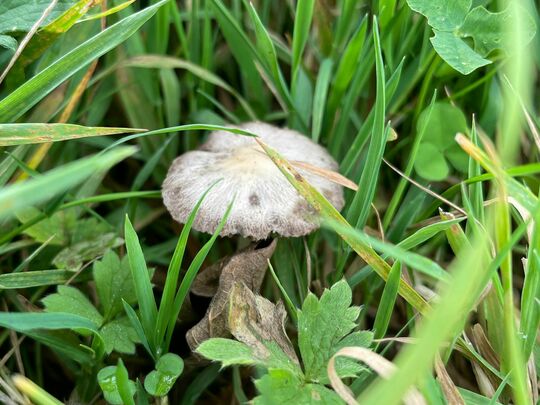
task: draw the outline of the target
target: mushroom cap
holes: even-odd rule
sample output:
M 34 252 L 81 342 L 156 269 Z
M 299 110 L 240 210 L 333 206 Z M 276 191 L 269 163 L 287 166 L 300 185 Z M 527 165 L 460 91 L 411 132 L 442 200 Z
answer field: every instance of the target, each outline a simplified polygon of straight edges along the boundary
M 222 130 L 212 132 L 199 149 L 185 153 L 173 161 L 162 187 L 163 201 L 168 210 L 176 221 L 184 223 L 202 195 L 213 184 L 217 182 L 209 192 L 202 203 L 193 225 L 194 230 L 213 234 L 224 215 L 230 200 L 236 198 L 229 216 L 220 236 L 240 235 L 255 240 L 267 239 L 273 233 L 286 237 L 296 237 L 310 233 L 318 228 L 319 224 L 314 221 L 312 209 L 307 202 L 294 188 L 252 137 L 233 134 Z M 287 160 L 304 162 L 327 170 L 338 171 L 338 165 L 325 149 L 298 132 L 260 122 L 248 122 L 237 127 L 258 135 L 262 141 L 279 152 Z M 343 190 L 340 185 L 299 168 L 300 173 L 339 210 L 344 206 Z

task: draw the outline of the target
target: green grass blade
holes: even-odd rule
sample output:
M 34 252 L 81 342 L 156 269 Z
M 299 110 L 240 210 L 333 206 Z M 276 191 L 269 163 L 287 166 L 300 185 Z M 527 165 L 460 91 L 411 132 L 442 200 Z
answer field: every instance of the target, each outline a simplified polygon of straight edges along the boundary
M 97 127 L 88 127 L 70 124 L 52 124 L 30 123 L 23 123 L 19 124 L 0 124 L 0 147 L 29 144 L 34 144 L 63 141 L 67 140 L 98 136 L 112 135 L 125 133 L 144 132 L 144 129 L 119 128 Z
M 401 277 L 401 264 L 398 260 L 392 267 L 387 280 L 379 303 L 373 327 L 374 335 L 374 339 L 379 339 L 384 337 L 388 328 L 393 311 L 396 299 L 398 295 L 398 290 Z
M 150 19 L 165 2 L 162 1 L 124 19 L 91 38 L 61 58 L 16 89 L 0 102 L 0 122 L 13 122 L 64 81 L 91 62 L 107 52 L 128 38 L 140 28 L 146 21 Z
M 6 312 L 0 312 L 0 326 L 23 333 L 39 330 L 81 329 L 89 331 L 98 334 L 98 325 L 87 318 L 69 313 L 55 312 L 20 312 L 16 313 Z
M 314 0 L 298 0 L 296 7 L 296 14 L 294 19 L 294 23 L 292 47 L 292 62 L 291 75 L 294 79 L 301 63 L 302 54 L 308 39 L 313 15 Z
M 362 245 L 369 246 L 383 253 L 388 257 L 392 257 L 429 276 L 434 279 L 446 282 L 450 281 L 449 274 L 435 262 L 424 256 L 406 250 L 396 245 L 381 241 L 376 238 L 372 237 L 357 229 L 351 227 L 340 222 L 330 220 L 324 224 L 338 233 L 338 234 L 346 236 L 348 240 L 357 245 Z
M 233 206 L 234 200 L 229 203 L 229 204 L 225 213 L 216 230 L 210 239 L 201 249 L 194 258 L 184 276 L 174 300 L 174 304 L 171 312 L 169 315 L 169 322 L 165 344 L 165 347 L 168 349 L 171 340 L 174 327 L 184 301 L 189 291 L 193 281 L 202 264 L 220 233 L 227 220 Z
M 377 84 L 374 119 L 371 140 L 365 165 L 358 186 L 360 191 L 356 193 L 347 212 L 347 221 L 353 223 L 356 228 L 363 228 L 366 222 L 374 196 L 381 164 L 387 140 L 385 134 L 385 80 L 384 69 L 377 20 L 373 18 L 373 34 L 376 68 Z
M 133 281 L 141 315 L 141 321 L 143 328 L 151 349 L 155 352 L 156 345 L 155 338 L 155 332 L 157 316 L 157 308 L 152 289 L 150 277 L 140 243 L 137 235 L 127 215 L 125 221 L 125 240 L 131 271 Z
M 406 176 L 410 176 L 413 170 L 416 159 L 420 146 L 420 144 L 424 136 L 427 125 L 434 104 L 436 100 L 437 93 L 435 91 L 432 98 L 427 115 L 421 130 L 416 133 L 409 155 L 406 166 L 403 172 Z M 386 211 L 383 221 L 383 227 L 387 228 L 393 218 L 402 198 L 408 184 L 408 180 L 404 178 L 401 178 L 395 191 L 392 196 L 392 198 Z
M 65 270 L 56 270 L 41 270 L 24 272 L 0 274 L 0 290 L 7 289 L 18 289 L 42 286 L 62 284 L 74 276 L 73 272 Z
M 126 313 L 130 321 L 130 322 L 141 342 L 147 351 L 154 360 L 157 360 L 154 353 L 151 349 L 148 341 L 147 336 L 144 331 L 143 327 L 134 309 L 126 302 L 122 299 L 123 306 Z
M 14 215 L 14 210 L 37 204 L 47 200 L 65 191 L 89 177 L 97 172 L 109 169 L 110 167 L 134 153 L 136 149 L 132 147 L 124 147 L 106 153 L 101 155 L 82 159 L 73 163 L 70 163 L 50 171 L 38 178 L 6 187 L 0 190 L 0 218 Z M 47 190 L 46 194 L 39 190 Z
M 173 314 L 172 312 L 174 304 L 178 283 L 178 279 L 189 235 L 194 221 L 201 205 L 210 190 L 215 186 L 216 182 L 208 188 L 200 198 L 188 217 L 183 227 L 167 271 L 167 275 L 164 286 L 163 293 L 158 313 L 156 332 L 158 345 L 161 344 L 165 335 L 167 326 Z M 161 347 L 166 352 L 166 348 Z
M 307 201 L 312 206 L 316 213 L 322 216 L 333 223 L 337 222 L 345 228 L 353 229 L 351 226 L 331 204 L 296 171 L 291 164 L 281 157 L 276 151 L 259 141 L 260 145 L 288 180 Z M 336 233 L 367 263 L 371 266 L 378 275 L 386 281 L 390 272 L 390 267 L 370 246 L 353 239 L 348 234 L 342 234 L 336 228 Z M 402 279 L 399 286 L 399 292 L 402 297 L 421 313 L 425 313 L 428 309 L 428 305 L 424 299 L 407 283 Z
M 333 67 L 333 63 L 331 59 L 325 59 L 321 64 L 318 75 L 315 90 L 313 102 L 312 123 L 312 138 L 315 142 L 319 141 L 320 134 L 324 117 L 324 112 L 329 85 L 332 78 L 331 76 Z
M 118 391 L 124 405 L 136 405 L 132 395 L 130 388 L 128 372 L 121 358 L 119 358 L 118 361 L 115 374 Z

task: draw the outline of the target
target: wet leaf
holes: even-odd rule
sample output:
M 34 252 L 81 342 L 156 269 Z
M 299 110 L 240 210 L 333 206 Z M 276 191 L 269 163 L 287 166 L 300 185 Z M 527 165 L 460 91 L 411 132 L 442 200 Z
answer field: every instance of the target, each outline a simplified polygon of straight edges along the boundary
M 107 402 L 114 405 L 122 405 L 123 403 L 122 399 L 119 394 L 117 380 L 116 376 L 117 366 L 109 366 L 104 368 L 103 368 L 98 372 L 97 377 L 98 383 L 102 391 Z M 129 384 L 129 390 L 134 396 L 136 389 L 136 387 L 134 382 L 130 380 L 128 384 Z
M 330 290 L 325 290 L 320 299 L 310 293 L 304 302 L 301 310 L 298 314 L 298 341 L 305 369 L 306 377 L 309 381 L 328 383 L 326 368 L 329 360 L 340 348 L 347 346 L 356 346 L 367 347 L 371 342 L 371 332 L 359 332 L 349 335 L 357 325 L 356 321 L 360 313 L 360 307 L 351 306 L 352 298 L 352 291 L 346 281 L 342 280 L 334 285 Z M 336 363 L 337 374 L 341 376 L 353 376 L 362 370 L 362 367 L 349 361 Z
M 148 393 L 152 395 L 152 396 L 161 397 L 167 394 L 183 371 L 184 365 L 183 360 L 178 355 L 171 353 L 167 353 L 160 358 L 156 364 L 156 369 L 150 372 L 146 377 L 144 383 L 144 387 Z
M 136 296 L 128 260 L 126 256 L 121 260 L 116 253 L 111 250 L 105 254 L 101 260 L 94 263 L 93 271 L 93 275 L 102 310 L 106 318 L 111 319 L 117 314 L 123 311 L 122 299 L 131 305 L 136 301 Z
M 42 300 L 47 312 L 61 312 L 79 315 L 92 321 L 97 325 L 101 324 L 103 320 L 102 316 L 84 294 L 75 287 L 59 285 L 56 293 L 47 296 Z
M 106 354 L 110 354 L 113 350 L 120 353 L 132 354 L 135 353 L 135 344 L 140 342 L 136 333 L 127 317 L 121 317 L 123 318 L 116 319 L 104 325 L 100 330 L 104 342 Z

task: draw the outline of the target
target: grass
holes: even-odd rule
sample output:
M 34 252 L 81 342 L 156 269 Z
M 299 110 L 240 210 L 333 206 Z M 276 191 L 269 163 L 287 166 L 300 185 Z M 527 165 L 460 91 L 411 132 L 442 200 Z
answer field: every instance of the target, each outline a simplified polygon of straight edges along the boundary
M 32 28 L 51 1 L 28 2 L 16 0 L 0 6 L 0 15 L 14 25 L 0 24 L 0 74 L 9 66 L 0 88 L 0 403 L 53 405 L 71 399 L 86 403 L 244 403 L 254 398 L 261 403 L 345 403 L 343 397 L 370 404 L 398 404 L 414 386 L 428 404 L 528 404 L 538 402 L 540 295 L 539 115 L 537 75 L 540 67 L 540 39 L 536 33 L 538 6 L 530 0 L 512 2 L 415 0 L 304 0 L 276 2 L 267 0 L 59 1 L 36 32 Z M 189 349 L 185 333 L 202 318 L 210 301 L 188 293 L 197 273 L 248 244 L 247 240 L 217 237 L 227 215 L 213 236 L 191 230 L 199 204 L 183 227 L 174 222 L 162 204 L 160 188 L 173 158 L 200 145 L 209 131 L 222 129 L 245 136 L 255 135 L 229 126 L 253 119 L 298 130 L 327 148 L 340 165 L 340 172 L 359 187 L 345 190 L 346 204 L 340 213 L 275 150 L 260 144 L 289 181 L 322 218 L 323 227 L 309 236 L 279 240 L 260 294 L 270 302 L 262 303 L 240 288 L 231 290 L 229 326 L 236 340 L 210 339 L 198 352 L 231 368 L 207 363 Z M 232 304 L 239 301 L 273 314 L 281 300 L 288 315 L 282 329 L 276 314 L 273 325 L 260 323 Z M 378 355 L 392 361 L 396 371 L 385 378 L 377 376 L 384 363 Z M 330 377 L 314 365 L 332 364 Z M 320 322 L 326 312 L 335 315 L 331 322 Z M 368 348 L 364 350 L 338 350 L 346 346 Z M 314 351 L 315 340 L 329 337 Z M 12 15 L 15 3 L 25 12 Z M 223 201 L 230 211 L 235 202 Z

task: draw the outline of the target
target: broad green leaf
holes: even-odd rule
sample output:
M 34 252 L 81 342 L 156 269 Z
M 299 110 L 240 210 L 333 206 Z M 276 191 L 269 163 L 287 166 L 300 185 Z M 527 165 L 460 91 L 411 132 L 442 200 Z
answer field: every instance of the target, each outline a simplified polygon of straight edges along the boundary
M 485 7 L 480 6 L 475 8 L 467 15 L 463 24 L 459 29 L 459 35 L 466 37 L 471 37 L 474 42 L 474 47 L 477 52 L 485 57 L 493 51 L 499 49 L 503 49 L 509 54 L 515 51 L 515 47 L 524 46 L 528 44 L 536 34 L 536 25 L 534 20 L 528 11 L 519 6 L 515 7 L 509 4 L 507 8 L 500 12 L 496 13 L 488 11 Z M 520 20 L 519 29 L 525 42 L 520 44 L 509 44 L 506 39 L 512 34 L 515 28 L 508 25 L 508 21 L 514 21 L 515 17 Z M 518 12 L 520 16 L 514 16 L 514 12 Z
M 20 123 L 22 124 L 0 124 L 0 147 L 5 146 L 54 142 L 75 139 L 98 136 L 110 135 L 126 133 L 142 132 L 145 131 L 141 129 L 119 128 L 93 127 L 87 127 L 78 125 L 64 124 Z
M 117 314 L 123 311 L 123 300 L 130 304 L 136 303 L 136 296 L 127 255 L 121 260 L 114 251 L 109 250 L 100 261 L 95 262 L 93 268 L 93 276 L 102 311 L 106 319 L 112 319 Z
M 468 127 L 466 118 L 461 109 L 456 106 L 446 102 L 435 102 L 433 105 L 425 109 L 419 116 L 417 126 L 417 131 L 421 131 L 424 127 L 425 134 L 421 141 L 424 143 L 430 143 L 436 146 L 440 151 L 444 151 L 448 149 L 453 145 L 457 145 L 455 141 L 455 136 L 458 132 L 462 133 L 466 133 Z M 463 151 L 463 156 L 467 156 Z
M 167 394 L 183 371 L 184 365 L 183 360 L 178 355 L 171 353 L 167 353 L 161 357 L 156 364 L 156 369 L 150 372 L 146 377 L 144 383 L 144 387 L 149 394 L 156 397 L 161 397 Z
M 39 271 L 34 271 L 0 274 L 0 289 L 19 289 L 41 286 L 63 284 L 73 276 L 72 272 L 64 270 L 37 270 Z
M 223 368 L 232 365 L 242 365 L 263 364 L 260 359 L 255 356 L 249 346 L 241 342 L 235 340 L 222 338 L 212 338 L 203 342 L 197 347 L 196 352 L 210 360 L 222 362 Z
M 64 246 L 69 245 L 71 232 L 75 227 L 77 220 L 75 213 L 72 209 L 67 211 L 58 211 L 53 214 L 43 219 L 38 223 L 25 229 L 24 233 L 29 236 L 37 242 L 43 243 L 53 237 L 50 241 L 50 244 Z M 23 224 L 30 223 L 36 218 L 46 214 L 34 207 L 28 207 L 21 210 L 17 210 L 16 215 L 18 220 Z
M 256 405 L 297 404 L 303 404 L 340 405 L 344 403 L 336 393 L 323 385 L 306 383 L 300 380 L 292 374 L 284 370 L 270 370 L 268 374 L 264 375 L 261 379 L 255 381 L 255 385 L 259 391 L 260 395 L 254 399 L 253 403 Z
M 305 370 L 306 380 L 324 383 L 328 381 L 326 368 L 329 360 L 338 349 L 339 342 L 356 327 L 356 321 L 360 313 L 360 307 L 351 307 L 352 297 L 352 291 L 346 281 L 342 280 L 334 285 L 330 290 L 325 290 L 320 300 L 311 293 L 306 297 L 301 310 L 298 311 L 298 342 Z
M 165 2 L 161 1 L 151 6 L 122 20 L 91 38 L 40 72 L 11 93 L 0 102 L 0 122 L 13 122 L 64 81 L 93 61 L 127 39 L 141 26 L 154 15 Z
M 437 146 L 431 143 L 422 143 L 419 148 L 419 152 L 416 158 L 414 165 L 415 171 L 422 177 L 427 180 L 434 181 L 442 181 L 448 177 L 450 170 L 443 153 L 437 147 Z
M 12 52 L 13 53 L 15 52 L 18 46 L 18 43 L 16 39 L 10 36 L 6 35 L 0 35 L 0 47 L 4 48 Z
M 132 147 L 123 147 L 98 156 L 88 157 L 52 170 L 43 175 L 38 178 L 2 188 L 0 191 L 0 219 L 4 217 L 13 215 L 15 210 L 34 205 L 47 200 L 81 182 L 97 172 L 109 169 L 110 167 L 134 153 L 136 149 Z
M 2 0 L 0 3 L 0 33 L 22 31 L 29 31 L 30 29 L 42 15 L 44 10 L 50 5 L 51 0 L 35 0 L 31 1 L 25 0 Z M 57 4 L 52 11 L 44 21 L 42 25 L 46 24 L 68 9 L 76 0 L 59 0 Z
M 123 317 L 111 321 L 107 323 L 100 329 L 100 333 L 103 339 L 106 353 L 109 354 L 113 351 L 120 353 L 133 354 L 135 353 L 135 343 L 139 343 L 140 341 L 128 318 L 127 317 Z
M 452 33 L 434 30 L 435 36 L 430 39 L 434 48 L 441 57 L 453 68 L 462 74 L 466 75 L 481 67 L 492 63 L 491 61 L 483 58 L 466 44 L 463 40 Z
M 57 293 L 51 294 L 42 299 L 44 305 L 47 312 L 52 313 L 64 312 L 69 313 L 83 317 L 93 322 L 95 324 L 100 326 L 103 321 L 103 317 L 83 293 L 76 288 L 69 286 L 59 285 L 57 289 Z
M 461 26 L 471 6 L 472 2 L 471 0 L 454 0 L 450 1 L 444 0 L 407 0 L 407 3 L 411 9 L 425 16 L 428 20 L 428 24 L 437 30 L 446 31 L 453 31 Z

